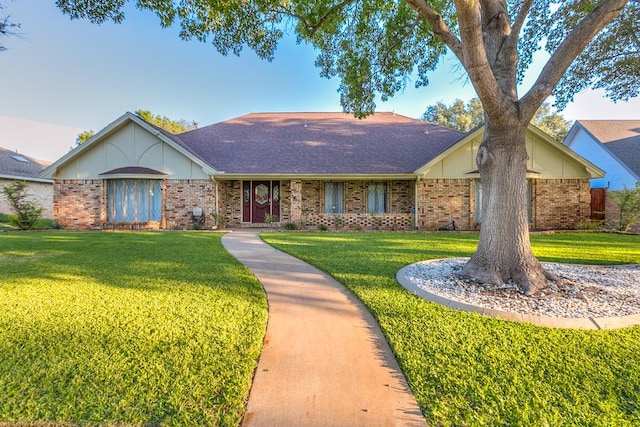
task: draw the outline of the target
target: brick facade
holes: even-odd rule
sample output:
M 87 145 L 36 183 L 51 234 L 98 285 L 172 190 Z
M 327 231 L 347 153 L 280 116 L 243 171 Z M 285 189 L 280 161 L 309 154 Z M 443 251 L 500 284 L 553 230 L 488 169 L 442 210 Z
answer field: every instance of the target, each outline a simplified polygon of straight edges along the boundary
M 279 225 L 291 222 L 304 229 L 315 229 L 319 226 L 325 226 L 329 229 L 354 230 L 407 230 L 416 228 L 415 208 L 414 204 L 417 199 L 417 228 L 421 230 L 436 230 L 450 226 L 454 221 L 459 230 L 476 230 L 479 226 L 475 221 L 475 179 L 432 179 L 415 182 L 406 180 L 387 181 L 387 214 L 367 213 L 368 181 L 362 180 L 344 181 L 344 214 L 324 213 L 324 180 L 279 180 L 281 193 Z M 108 224 L 106 210 L 107 200 L 106 187 L 103 180 L 59 180 L 54 183 L 54 218 L 66 229 L 136 228 L 192 229 L 191 213 L 196 206 L 202 208 L 205 215 L 204 228 L 209 229 L 216 224 L 212 216 L 216 209 L 227 218 L 227 227 L 239 227 L 252 225 L 242 222 L 242 181 L 236 180 L 214 182 L 209 180 L 163 180 L 162 223 L 128 224 Z M 590 216 L 590 202 L 589 181 L 577 179 L 533 179 L 531 183 L 531 229 L 573 229 Z
M 574 229 L 582 222 L 588 220 L 590 213 L 590 193 L 589 179 L 532 179 L 531 184 L 531 219 L 530 228 L 538 230 L 559 229 Z M 480 228 L 475 220 L 476 204 L 476 181 L 463 179 L 436 179 L 418 182 L 418 228 L 428 230 L 437 230 L 444 227 L 449 227 L 454 221 L 459 230 L 472 230 Z
M 534 179 L 532 183 L 532 228 L 541 230 L 554 229 L 575 229 L 581 223 L 589 220 L 590 214 L 590 203 L 591 199 L 589 179 Z
M 106 199 L 105 188 L 103 184 L 103 180 L 58 180 L 54 182 L 53 211 L 54 218 L 63 228 L 76 230 L 101 229 L 106 220 Z
M 193 223 L 191 217 L 194 208 L 199 207 L 202 209 L 205 220 L 201 227 L 210 229 L 214 224 L 214 219 L 212 218 L 215 208 L 216 191 L 214 182 L 210 180 L 164 180 L 163 211 L 162 215 L 163 221 L 161 228 L 172 229 L 193 229 Z
M 417 210 L 418 228 L 433 231 L 449 226 L 455 221 L 457 228 L 464 230 L 471 230 L 476 228 L 475 219 L 475 190 L 474 181 L 469 179 L 432 179 L 417 182 Z

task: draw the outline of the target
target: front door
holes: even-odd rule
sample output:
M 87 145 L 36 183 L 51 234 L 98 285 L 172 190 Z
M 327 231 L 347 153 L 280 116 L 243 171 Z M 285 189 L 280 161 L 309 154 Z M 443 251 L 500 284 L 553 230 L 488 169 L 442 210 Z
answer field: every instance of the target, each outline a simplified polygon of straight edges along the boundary
M 243 190 L 242 199 L 242 221 L 246 223 L 250 222 L 262 224 L 267 222 L 268 215 L 272 215 L 272 222 L 280 222 L 280 181 L 244 181 L 242 186 Z
M 265 223 L 267 215 L 271 214 L 271 186 L 269 181 L 252 181 L 252 223 Z

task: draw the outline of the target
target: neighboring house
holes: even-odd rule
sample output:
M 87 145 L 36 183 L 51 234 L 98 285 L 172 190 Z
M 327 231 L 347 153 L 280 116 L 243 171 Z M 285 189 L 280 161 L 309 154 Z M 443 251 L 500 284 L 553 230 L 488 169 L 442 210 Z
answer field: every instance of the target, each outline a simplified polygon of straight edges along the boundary
M 29 186 L 28 192 L 33 196 L 33 199 L 41 203 L 45 210 L 42 215 L 47 218 L 52 218 L 53 204 L 53 179 L 40 178 L 40 173 L 51 163 L 40 160 L 0 147 L 0 188 L 17 180 L 28 182 Z M 0 212 L 7 214 L 11 212 L 11 207 L 3 194 L 0 194 Z
M 391 113 L 378 113 L 360 121 L 345 113 L 270 113 L 250 114 L 178 135 L 172 135 L 130 113 L 126 113 L 44 170 L 41 176 L 54 180 L 54 218 L 67 229 L 144 228 L 191 229 L 193 209 L 205 215 L 204 228 L 215 226 L 214 214 L 223 215 L 231 227 L 265 226 L 272 221 L 278 224 L 293 223 L 313 230 L 320 225 L 345 229 L 412 229 L 435 230 L 455 223 L 461 230 L 477 229 L 481 215 L 478 211 L 481 192 L 475 158 L 483 133 L 482 127 L 466 134 Z M 603 176 L 602 171 L 532 125 L 527 132 L 529 208 L 531 229 L 568 229 L 589 218 L 589 180 Z
M 640 120 L 577 120 L 562 143 L 606 172 L 604 177 L 596 178 L 591 181 L 592 188 L 607 188 L 611 190 L 620 190 L 625 186 L 632 189 L 640 180 Z

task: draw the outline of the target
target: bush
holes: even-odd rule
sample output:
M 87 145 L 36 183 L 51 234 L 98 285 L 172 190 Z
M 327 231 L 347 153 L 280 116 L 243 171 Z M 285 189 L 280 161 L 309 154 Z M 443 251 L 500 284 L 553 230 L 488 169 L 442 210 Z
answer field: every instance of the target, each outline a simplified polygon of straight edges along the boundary
M 7 199 L 15 215 L 9 217 L 13 223 L 21 229 L 33 229 L 36 222 L 41 216 L 44 209 L 37 201 L 31 200 L 28 192 L 29 184 L 24 181 L 15 181 L 10 184 L 3 186 L 2 192 Z
M 316 227 L 321 231 L 327 231 L 328 228 L 327 225 L 323 224 L 320 224 Z
M 284 229 L 287 230 L 295 230 L 297 229 L 297 225 L 295 223 L 291 222 L 288 222 L 284 224 Z
M 0 213 L 0 223 L 7 223 L 11 222 L 10 216 L 4 213 Z
M 616 222 L 617 224 L 617 229 L 621 231 L 630 231 L 635 225 L 640 223 L 640 184 L 636 183 L 634 188 L 628 188 L 624 185 L 622 190 L 616 191 L 609 191 L 607 195 L 610 199 L 617 207 L 619 211 L 619 217 Z

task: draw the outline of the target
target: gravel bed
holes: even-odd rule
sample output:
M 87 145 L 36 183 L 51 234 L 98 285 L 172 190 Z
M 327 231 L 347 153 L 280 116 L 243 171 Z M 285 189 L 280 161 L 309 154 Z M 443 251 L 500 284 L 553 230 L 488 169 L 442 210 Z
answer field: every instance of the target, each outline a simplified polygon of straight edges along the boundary
M 560 278 L 560 282 L 548 282 L 548 288 L 532 296 L 526 296 L 510 281 L 499 288 L 463 279 L 458 274 L 468 259 L 462 258 L 453 258 L 419 262 L 409 267 L 405 277 L 419 288 L 445 298 L 477 306 L 511 312 L 526 313 L 550 317 L 584 318 L 589 317 L 614 317 L 640 313 L 640 265 L 595 266 L 591 265 L 576 265 L 553 263 L 542 263 L 545 268 Z

